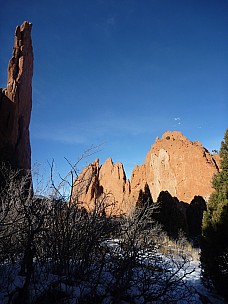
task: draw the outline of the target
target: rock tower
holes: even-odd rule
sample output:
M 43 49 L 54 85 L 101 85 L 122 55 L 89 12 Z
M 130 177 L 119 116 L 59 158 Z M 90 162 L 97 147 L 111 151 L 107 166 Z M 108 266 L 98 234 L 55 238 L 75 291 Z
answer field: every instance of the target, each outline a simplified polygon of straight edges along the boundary
M 33 51 L 31 35 L 32 24 L 25 21 L 21 26 L 17 26 L 15 33 L 13 52 L 12 57 L 9 62 L 8 69 L 8 74 L 7 87 L 4 89 L 0 89 L 0 161 L 8 163 L 15 169 L 23 169 L 27 170 L 31 169 L 31 152 L 30 143 L 29 128 L 32 105 L 32 87 L 33 65 Z

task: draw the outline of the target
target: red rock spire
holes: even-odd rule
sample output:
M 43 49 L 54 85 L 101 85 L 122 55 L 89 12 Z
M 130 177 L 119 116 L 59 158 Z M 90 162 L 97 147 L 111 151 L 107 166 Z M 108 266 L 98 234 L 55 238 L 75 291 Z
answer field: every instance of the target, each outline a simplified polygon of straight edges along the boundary
M 31 153 L 29 133 L 29 128 L 32 105 L 32 87 L 33 65 L 33 52 L 31 34 L 32 24 L 26 21 L 21 26 L 17 26 L 15 33 L 13 52 L 12 57 L 9 62 L 8 69 L 7 89 L 0 90 L 0 161 L 8 161 L 14 168 L 31 169 Z

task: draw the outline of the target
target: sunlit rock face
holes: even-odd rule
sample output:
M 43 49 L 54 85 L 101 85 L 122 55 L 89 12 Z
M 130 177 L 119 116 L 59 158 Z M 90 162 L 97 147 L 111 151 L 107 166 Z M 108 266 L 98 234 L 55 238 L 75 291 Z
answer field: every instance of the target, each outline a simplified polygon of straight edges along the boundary
M 33 50 L 31 36 L 32 23 L 24 22 L 22 25 L 17 27 L 15 32 L 13 52 L 12 57 L 9 62 L 8 69 L 8 74 L 7 87 L 4 89 L 0 89 L 0 161 L 8 162 L 13 168 L 27 169 L 31 169 L 31 153 L 29 132 L 29 128 L 32 105 L 32 87 L 33 65 Z
M 125 172 L 122 163 L 116 163 L 115 165 L 110 157 L 100 168 L 99 175 L 99 180 L 105 194 L 106 193 L 112 195 L 116 205 L 116 209 L 117 209 L 121 212 L 125 213 L 126 211 L 126 207 L 127 207 L 125 203 L 130 193 L 130 186 L 129 182 L 126 178 Z
M 202 196 L 206 200 L 212 192 L 211 181 L 214 174 L 218 172 L 219 165 L 217 156 L 216 158 L 212 155 L 203 147 L 201 143 L 197 141 L 193 142 L 189 141 L 181 132 L 166 132 L 161 139 L 157 138 L 155 143 L 151 148 L 146 157 L 145 164 L 145 170 L 146 180 L 150 188 L 153 199 L 156 201 L 158 196 L 161 191 L 168 191 L 172 196 L 176 196 L 179 200 L 190 203 L 196 194 L 197 195 Z
M 128 208 L 129 208 L 128 200 L 130 195 L 130 184 L 126 177 L 124 169 L 122 163 L 116 163 L 115 165 L 110 157 L 103 165 L 99 166 L 99 160 L 97 159 L 91 164 L 85 168 L 79 176 L 74 182 L 73 198 L 79 203 L 77 204 L 81 204 L 88 210 L 92 210 L 96 203 L 100 208 L 103 203 L 105 209 L 105 213 L 115 215 L 124 214 L 129 212 Z
M 132 174 L 130 181 L 127 181 L 122 163 L 113 164 L 112 160 L 109 159 L 100 167 L 98 159 L 83 170 L 88 175 L 84 179 L 88 185 L 79 191 L 75 186 L 75 193 L 81 193 L 78 196 L 80 201 L 89 204 L 99 198 L 104 197 L 105 194 L 112 198 L 116 205 L 115 206 L 114 214 L 128 213 L 134 209 L 140 189 L 144 189 L 146 183 L 148 184 L 155 203 L 161 191 L 168 191 L 173 197 L 177 197 L 179 201 L 190 203 L 196 195 L 201 196 L 206 200 L 212 192 L 211 182 L 213 175 L 217 173 L 219 169 L 219 159 L 218 155 L 212 155 L 198 141 L 192 142 L 185 137 L 181 132 L 166 132 L 161 139 L 157 138 L 155 142 L 146 156 L 145 163 L 134 168 Z M 83 173 L 80 178 L 83 179 Z

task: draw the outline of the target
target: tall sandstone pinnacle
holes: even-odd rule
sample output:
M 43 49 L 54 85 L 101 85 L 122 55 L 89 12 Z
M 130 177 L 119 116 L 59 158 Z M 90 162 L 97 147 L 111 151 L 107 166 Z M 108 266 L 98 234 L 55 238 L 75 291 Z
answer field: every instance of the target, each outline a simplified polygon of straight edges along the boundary
M 103 165 L 99 166 L 98 160 L 86 167 L 78 180 L 82 186 L 79 191 L 76 179 L 75 183 L 74 192 L 78 200 L 88 206 L 97 199 L 107 194 L 111 194 L 116 203 L 113 213 L 115 214 L 128 213 L 134 209 L 140 189 L 144 189 L 146 183 L 148 184 L 154 201 L 156 201 L 161 191 L 167 191 L 173 196 L 177 197 L 179 201 L 190 203 L 193 198 L 197 195 L 207 199 L 212 192 L 211 181 L 214 174 L 218 172 L 219 168 L 219 159 L 218 155 L 212 155 L 198 141 L 192 142 L 187 139 L 181 132 L 166 132 L 161 139 L 157 138 L 155 142 L 146 156 L 145 163 L 134 168 L 132 174 L 131 181 L 127 180 L 122 163 L 113 164 L 112 160 L 108 159 Z
M 9 62 L 8 69 L 8 74 L 7 87 L 4 89 L 0 89 L 0 161 L 9 163 L 13 168 L 20 169 L 31 169 L 31 153 L 29 132 L 29 128 L 32 105 L 32 87 L 33 65 L 33 51 L 31 35 L 32 24 L 25 21 L 21 26 L 17 26 L 15 33 L 13 52 L 12 57 Z

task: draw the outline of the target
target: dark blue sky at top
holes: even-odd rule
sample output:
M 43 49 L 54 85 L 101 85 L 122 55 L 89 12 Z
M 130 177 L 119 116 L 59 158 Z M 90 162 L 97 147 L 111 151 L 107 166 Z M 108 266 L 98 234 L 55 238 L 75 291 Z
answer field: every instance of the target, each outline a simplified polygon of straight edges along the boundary
M 13 36 L 16 26 L 27 20 L 33 23 L 32 33 L 34 53 L 33 106 L 31 125 L 32 161 L 40 163 L 44 167 L 54 158 L 58 169 L 62 174 L 69 169 L 64 157 L 68 158 L 71 163 L 75 162 L 83 152 L 92 145 L 103 144 L 102 150 L 87 161 L 91 161 L 97 157 L 102 161 L 111 156 L 115 162 L 123 162 L 128 176 L 135 165 L 143 162 L 147 152 L 157 136 L 161 137 L 164 132 L 170 130 L 180 131 L 192 141 L 199 139 L 208 150 L 219 149 L 228 121 L 228 0 L 124 0 L 42 1 L 14 0 L 1 3 L 0 36 L 0 87 L 6 87 L 7 64 L 12 52 Z

